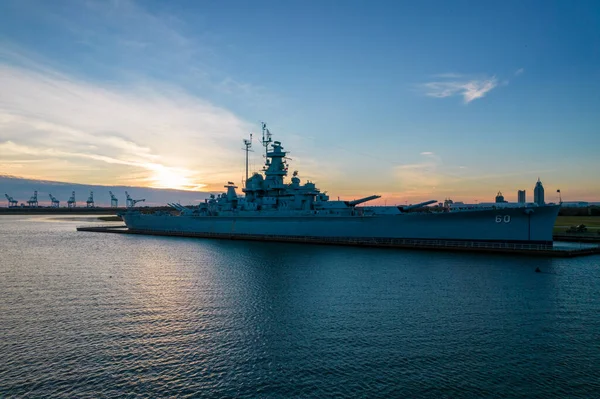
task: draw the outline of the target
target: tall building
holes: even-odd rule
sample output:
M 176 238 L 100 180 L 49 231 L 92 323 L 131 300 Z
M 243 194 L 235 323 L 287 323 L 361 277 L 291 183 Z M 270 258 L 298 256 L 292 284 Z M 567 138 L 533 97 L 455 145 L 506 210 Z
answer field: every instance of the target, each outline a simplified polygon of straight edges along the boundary
M 534 202 L 539 205 L 543 205 L 545 204 L 544 197 L 544 189 L 542 184 L 539 178 L 535 186 L 534 191 Z
M 502 193 L 501 194 L 500 190 L 495 198 L 495 203 L 504 203 L 506 202 Z
M 526 190 L 518 190 L 518 203 L 526 203 Z

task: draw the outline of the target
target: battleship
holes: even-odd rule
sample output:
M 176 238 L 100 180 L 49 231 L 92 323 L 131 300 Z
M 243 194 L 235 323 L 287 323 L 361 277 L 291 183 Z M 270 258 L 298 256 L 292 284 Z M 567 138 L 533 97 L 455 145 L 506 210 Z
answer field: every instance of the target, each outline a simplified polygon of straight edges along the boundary
M 266 124 L 262 123 L 262 144 L 265 149 L 265 164 L 261 172 L 248 177 L 248 149 L 251 144 L 246 139 L 246 177 L 242 195 L 235 190 L 239 187 L 229 181 L 222 194 L 213 194 L 198 206 L 188 207 L 178 204 L 169 204 L 174 211 L 145 212 L 139 209 L 131 209 L 120 214 L 130 232 L 140 234 L 189 236 L 194 237 L 281 241 L 397 247 L 413 244 L 476 243 L 511 243 L 526 244 L 540 248 L 552 248 L 553 230 L 560 204 L 486 204 L 458 205 L 450 203 L 438 204 L 436 200 L 405 206 L 368 206 L 367 202 L 380 198 L 377 194 L 354 200 L 332 200 L 309 180 L 302 184 L 297 171 L 293 172 L 289 183 L 285 181 L 288 171 L 288 159 L 281 141 L 274 141 Z

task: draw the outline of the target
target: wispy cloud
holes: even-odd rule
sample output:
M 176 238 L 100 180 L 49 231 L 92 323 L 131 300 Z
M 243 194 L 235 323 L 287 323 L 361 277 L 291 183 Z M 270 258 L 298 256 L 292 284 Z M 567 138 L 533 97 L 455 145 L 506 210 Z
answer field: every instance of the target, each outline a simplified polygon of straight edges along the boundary
M 0 156 L 10 169 L 4 172 L 52 180 L 63 179 L 67 175 L 73 181 L 82 181 L 100 184 L 132 184 L 189 189 L 220 184 L 224 173 L 238 173 L 236 145 L 241 137 L 250 129 L 250 125 L 230 112 L 173 87 L 158 83 L 112 87 L 81 81 L 62 74 L 38 71 L 0 64 L 0 138 Z M 44 159 L 43 163 L 29 164 L 34 159 Z
M 55 7 L 46 2 L 37 2 L 35 7 L 25 10 L 31 23 L 47 26 L 52 33 L 64 38 L 61 46 L 33 46 L 28 49 L 23 49 L 9 42 L 0 42 L 0 53 L 5 48 L 11 49 L 10 63 L 33 68 L 49 67 L 75 77 L 114 82 L 149 81 L 165 81 L 207 98 L 238 107 L 255 107 L 258 102 L 264 108 L 279 108 L 282 99 L 271 90 L 255 83 L 241 80 L 236 74 L 238 67 L 232 67 L 224 57 L 224 49 L 230 44 L 228 39 L 202 28 L 202 22 L 205 16 L 192 8 L 187 10 L 185 16 L 173 13 L 178 7 L 149 8 L 144 3 L 131 0 L 105 1 L 94 0 L 70 3 L 68 7 Z
M 516 70 L 514 74 L 516 76 L 518 76 L 524 73 L 525 71 L 525 69 L 524 68 L 520 68 Z
M 419 154 L 423 157 L 417 162 L 408 164 L 398 165 L 395 169 L 395 176 L 398 180 L 403 192 L 408 195 L 427 195 L 433 192 L 440 182 L 441 176 L 437 173 L 442 164 L 442 160 L 432 152 L 426 151 Z
M 515 183 L 516 178 L 528 181 L 539 174 L 545 175 L 552 171 L 548 169 L 540 170 L 540 169 L 517 172 L 505 172 L 501 173 L 485 172 L 478 168 L 469 168 L 463 165 L 450 165 L 443 162 L 442 157 L 432 152 L 427 151 L 420 153 L 415 162 L 394 166 L 394 183 L 405 199 L 412 200 L 435 199 L 440 200 L 446 197 L 460 200 L 467 199 L 471 202 L 475 197 L 468 197 L 476 194 L 480 198 L 487 198 L 491 201 L 498 188 L 509 188 L 519 186 L 520 182 Z M 388 196 L 399 195 L 388 193 Z
M 102 184 L 132 184 L 189 189 L 201 187 L 217 188 L 243 170 L 238 143 L 253 127 L 230 110 L 218 105 L 225 103 L 234 110 L 261 106 L 263 111 L 278 103 L 267 89 L 238 79 L 220 61 L 217 49 L 226 45 L 221 38 L 191 28 L 189 23 L 201 17 L 182 20 L 165 12 L 149 11 L 133 0 L 105 1 L 88 0 L 65 7 L 52 7 L 42 2 L 32 9 L 28 18 L 40 24 L 49 26 L 64 37 L 64 48 L 47 51 L 45 47 L 26 49 L 14 43 L 0 40 L 0 156 L 3 173 L 35 178 Z
M 465 75 L 457 73 L 449 72 L 450 73 L 446 73 L 436 74 L 432 76 L 435 78 L 448 78 L 452 79 L 465 77 L 463 76 Z
M 446 79 L 429 82 L 420 85 L 425 95 L 437 98 L 443 98 L 455 96 L 462 96 L 465 103 L 469 103 L 474 100 L 485 97 L 484 96 L 489 92 L 498 86 L 498 81 L 495 76 L 479 78 L 468 78 L 455 74 L 444 74 Z

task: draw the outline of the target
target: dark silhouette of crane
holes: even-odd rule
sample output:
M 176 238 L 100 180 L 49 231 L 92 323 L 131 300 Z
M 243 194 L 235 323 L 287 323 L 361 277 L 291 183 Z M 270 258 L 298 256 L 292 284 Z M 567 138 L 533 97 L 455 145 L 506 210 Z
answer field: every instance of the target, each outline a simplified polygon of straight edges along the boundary
M 27 201 L 29 207 L 36 208 L 38 207 L 38 196 L 37 198 L 38 192 L 36 191 L 34 191 L 34 193 L 32 197 Z
M 133 208 L 137 202 L 145 202 L 145 199 L 132 199 L 126 190 L 126 207 L 129 208 Z
M 59 208 L 60 202 L 60 201 L 55 198 L 52 194 L 49 194 L 49 196 L 51 200 L 51 207 L 54 208 Z
M 72 208 L 76 207 L 75 191 L 73 191 L 71 196 L 67 202 L 67 204 L 68 208 Z
M 117 208 L 118 206 L 118 198 L 111 192 L 113 191 L 109 191 L 109 192 L 111 199 L 111 207 L 113 208 Z
M 90 194 L 86 202 L 86 207 L 89 208 L 93 208 L 95 206 L 94 201 L 93 195 L 93 191 L 90 191 Z
M 8 207 L 10 208 L 17 207 L 19 202 L 12 197 L 7 194 L 5 194 L 6 199 L 7 197 L 8 203 Z

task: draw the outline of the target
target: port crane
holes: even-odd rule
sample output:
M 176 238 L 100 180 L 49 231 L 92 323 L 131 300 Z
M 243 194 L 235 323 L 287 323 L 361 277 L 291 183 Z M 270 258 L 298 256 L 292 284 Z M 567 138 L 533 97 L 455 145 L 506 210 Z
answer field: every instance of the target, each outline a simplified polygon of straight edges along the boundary
M 73 191 L 71 196 L 67 202 L 68 208 L 72 208 L 76 207 L 75 191 Z
M 128 193 L 127 191 L 125 192 L 126 196 L 126 207 L 128 208 L 132 208 L 134 207 L 136 203 L 145 201 L 145 199 L 132 199 Z
M 90 194 L 86 202 L 86 207 L 89 208 L 93 208 L 95 206 L 93 196 L 93 191 L 90 191 Z
M 18 201 L 16 200 L 12 197 L 7 194 L 5 194 L 6 199 L 7 197 L 8 203 L 8 207 L 10 208 L 19 206 L 18 205 Z
M 111 192 L 113 191 L 109 191 L 109 192 L 111 199 L 111 207 L 113 208 L 117 208 L 118 206 L 118 198 Z
M 49 196 L 51 200 L 51 207 L 54 208 L 59 208 L 60 205 L 60 201 L 55 198 L 52 194 L 49 194 Z
M 37 198 L 38 192 L 36 191 L 34 191 L 34 193 L 32 197 L 27 201 L 29 207 L 37 208 L 38 206 L 38 196 Z

